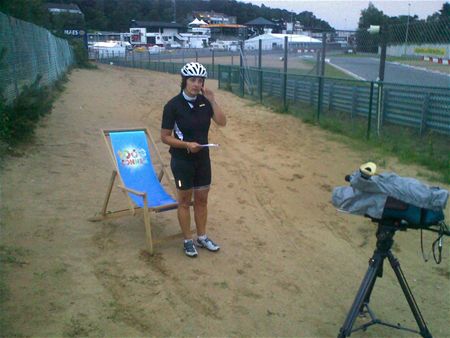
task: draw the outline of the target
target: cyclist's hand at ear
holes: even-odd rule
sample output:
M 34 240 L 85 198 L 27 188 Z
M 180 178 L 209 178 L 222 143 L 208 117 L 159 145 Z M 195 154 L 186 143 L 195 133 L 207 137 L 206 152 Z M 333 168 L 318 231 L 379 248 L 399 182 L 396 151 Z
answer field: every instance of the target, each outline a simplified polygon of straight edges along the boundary
M 215 99 L 214 92 L 206 87 L 203 87 L 202 90 L 203 95 L 212 103 L 216 100 Z

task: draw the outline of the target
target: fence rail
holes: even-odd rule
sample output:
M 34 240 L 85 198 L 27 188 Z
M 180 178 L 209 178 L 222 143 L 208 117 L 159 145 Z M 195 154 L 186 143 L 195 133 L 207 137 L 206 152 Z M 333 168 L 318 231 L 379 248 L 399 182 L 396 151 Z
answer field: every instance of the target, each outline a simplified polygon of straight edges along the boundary
M 231 90 L 240 95 L 246 95 L 262 101 L 270 97 L 281 101 L 285 100 L 291 104 L 307 104 L 311 106 L 320 105 L 326 114 L 332 114 L 333 112 L 348 113 L 350 117 L 362 117 L 368 119 L 370 109 L 369 104 L 371 100 L 370 93 L 371 82 L 290 74 L 286 74 L 286 84 L 284 84 L 284 74 L 256 69 L 246 69 L 235 66 L 219 65 L 219 88 Z M 373 117 L 378 123 L 377 128 L 381 128 L 385 122 L 415 128 L 421 134 L 428 130 L 444 134 L 450 135 L 450 88 L 431 87 L 395 84 L 379 82 L 373 82 L 375 89 L 372 99 L 372 107 Z M 321 102 L 318 102 L 320 96 Z
M 204 64 L 208 70 L 209 77 L 219 79 L 219 88 L 229 90 L 241 96 L 247 96 L 261 102 L 277 100 L 281 103 L 285 102 L 291 107 L 305 107 L 305 105 L 318 110 L 317 115 L 328 116 L 335 114 L 346 114 L 349 119 L 361 118 L 366 120 L 368 127 L 380 132 L 385 124 L 391 124 L 413 128 L 422 136 L 427 130 L 446 135 L 450 135 L 450 88 L 418 86 L 333 78 L 285 73 L 277 71 L 231 65 Z M 154 62 L 149 60 L 118 57 L 101 59 L 98 61 L 129 67 L 134 67 L 177 74 L 184 63 L 172 62 Z

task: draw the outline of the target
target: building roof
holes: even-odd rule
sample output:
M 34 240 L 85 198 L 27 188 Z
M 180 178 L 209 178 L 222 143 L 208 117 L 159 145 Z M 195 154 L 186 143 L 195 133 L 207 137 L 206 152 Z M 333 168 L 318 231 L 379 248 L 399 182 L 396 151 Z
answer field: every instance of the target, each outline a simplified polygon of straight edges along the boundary
M 316 39 L 305 35 L 291 34 L 282 34 L 266 33 L 268 34 L 263 34 L 252 38 L 245 41 L 247 42 L 251 42 L 260 40 L 268 40 L 272 39 L 282 40 L 286 35 L 288 38 L 288 42 L 301 43 L 321 43 L 321 40 Z
M 130 26 L 135 28 L 140 27 L 152 27 L 171 28 L 183 28 L 186 26 L 181 25 L 181 24 L 169 22 L 155 21 L 145 21 L 131 20 L 131 22 Z
M 70 10 L 82 12 L 81 11 L 77 4 L 69 4 L 51 3 L 45 3 L 44 6 L 47 10 L 54 9 L 58 9 L 68 11 Z
M 244 28 L 247 26 L 236 24 L 206 24 L 208 25 L 203 25 L 200 27 L 211 28 Z
M 269 20 L 262 17 L 258 17 L 258 18 L 252 20 L 246 23 L 245 24 L 245 25 L 252 26 L 275 26 L 277 25 L 273 22 Z

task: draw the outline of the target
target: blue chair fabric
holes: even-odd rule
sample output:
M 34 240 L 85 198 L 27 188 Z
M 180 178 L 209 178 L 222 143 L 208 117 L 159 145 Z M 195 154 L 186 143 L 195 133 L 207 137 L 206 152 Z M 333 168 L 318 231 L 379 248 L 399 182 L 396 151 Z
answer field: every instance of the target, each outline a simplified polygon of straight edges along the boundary
M 154 170 L 146 136 L 145 131 L 120 131 L 109 133 L 111 143 L 120 177 L 126 188 L 147 193 L 148 208 L 158 208 L 167 205 L 177 203 L 164 189 L 159 180 Z M 128 193 L 133 202 L 140 207 L 144 206 L 143 198 L 132 193 Z

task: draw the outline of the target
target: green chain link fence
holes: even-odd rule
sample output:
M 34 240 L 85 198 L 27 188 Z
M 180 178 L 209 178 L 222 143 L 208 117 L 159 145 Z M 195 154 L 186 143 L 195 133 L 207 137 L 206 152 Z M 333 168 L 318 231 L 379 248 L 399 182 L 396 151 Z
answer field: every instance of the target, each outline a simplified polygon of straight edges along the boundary
M 8 104 L 18 97 L 24 87 L 35 83 L 37 79 L 40 79 L 39 86 L 46 86 L 50 85 L 62 77 L 74 62 L 74 54 L 67 40 L 56 37 L 47 30 L 41 27 L 35 25 L 6 15 L 0 12 L 0 58 L 0 80 L 2 93 Z
M 430 71 L 437 72 L 448 76 L 447 86 L 450 86 L 450 44 L 450 20 L 442 18 L 433 22 L 427 22 L 411 20 L 406 23 L 391 24 L 383 26 L 381 34 L 371 34 L 365 29 L 358 29 L 355 33 L 355 38 L 352 46 L 357 56 L 364 56 L 376 58 L 380 58 L 380 43 L 383 36 L 387 42 L 387 62 L 393 62 Z M 420 78 L 409 80 L 409 84 L 421 84 Z
M 374 133 L 379 136 L 385 126 L 394 125 L 412 128 L 420 135 L 430 132 L 446 135 L 450 135 L 450 88 L 404 85 L 382 82 L 353 80 L 306 75 L 301 75 L 248 67 L 243 67 L 228 65 L 214 65 L 214 72 L 211 64 L 206 64 L 210 77 L 219 79 L 219 88 L 231 91 L 241 96 L 246 96 L 262 103 L 278 107 L 282 110 L 293 109 L 306 118 L 318 120 L 331 116 L 339 115 L 339 119 L 348 118 L 348 124 L 354 130 L 356 121 L 365 120 L 362 124 L 367 137 Z M 121 66 L 146 69 L 174 74 L 178 74 L 184 63 L 172 62 L 154 62 L 143 58 L 125 57 L 114 57 L 108 57 L 98 60 L 104 63 L 110 63 Z M 192 61 L 186 58 L 185 62 Z
M 379 134 L 385 125 L 391 124 L 413 128 L 421 135 L 428 131 L 443 134 L 450 135 L 450 88 L 417 86 L 386 83 L 300 75 L 262 70 L 255 68 L 241 68 L 237 66 L 219 65 L 219 88 L 231 91 L 241 96 L 247 96 L 262 103 L 274 105 L 283 110 L 290 108 L 298 110 L 297 114 L 309 114 L 310 118 L 317 120 L 333 115 L 348 119 L 350 125 L 354 125 L 354 121 L 364 119 L 367 135 L 374 132 Z

